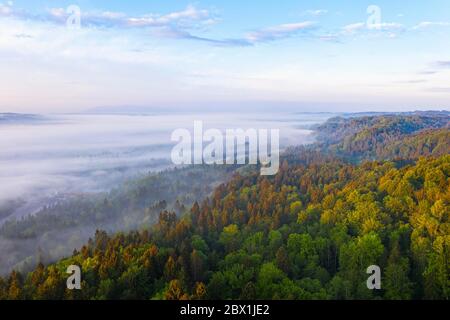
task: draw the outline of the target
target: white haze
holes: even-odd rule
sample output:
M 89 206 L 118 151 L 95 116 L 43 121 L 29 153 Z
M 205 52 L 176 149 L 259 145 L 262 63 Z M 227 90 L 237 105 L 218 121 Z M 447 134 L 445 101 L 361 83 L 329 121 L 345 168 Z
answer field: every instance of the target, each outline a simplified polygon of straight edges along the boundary
M 12 121 L 0 121 L 0 208 L 12 200 L 22 199 L 22 204 L 11 217 L 18 217 L 33 213 L 57 195 L 74 193 L 104 191 L 117 186 L 120 182 L 143 173 L 160 170 L 171 166 L 170 153 L 175 142 L 170 141 L 172 130 L 179 128 L 185 128 L 192 131 L 194 120 L 203 120 L 204 129 L 216 128 L 221 130 L 243 128 L 263 128 L 280 130 L 281 146 L 304 144 L 311 142 L 311 131 L 307 129 L 313 124 L 325 121 L 331 114 L 229 114 L 204 114 L 106 115 L 79 114 L 73 115 L 47 115 L 24 121 L 16 118 Z

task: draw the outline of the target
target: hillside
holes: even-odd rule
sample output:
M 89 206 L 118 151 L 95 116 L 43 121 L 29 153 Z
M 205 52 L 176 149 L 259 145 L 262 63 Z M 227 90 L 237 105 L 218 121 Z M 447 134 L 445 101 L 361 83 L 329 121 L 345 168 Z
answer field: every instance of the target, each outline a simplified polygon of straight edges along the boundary
M 184 216 L 169 207 L 160 209 L 159 217 L 155 225 L 142 227 L 135 231 L 110 235 L 103 231 L 97 231 L 94 238 L 74 252 L 73 256 L 47 265 L 39 264 L 32 272 L 24 274 L 14 271 L 0 282 L 0 299 L 343 299 L 450 299 L 450 164 L 448 116 L 426 114 L 368 117 L 332 120 L 323 125 L 321 136 L 330 133 L 330 139 L 320 138 L 315 146 L 290 148 L 284 156 L 280 171 L 274 177 L 263 177 L 253 168 L 242 169 L 228 182 L 216 187 L 212 195 L 202 201 L 194 203 Z M 72 264 L 80 265 L 83 271 L 83 291 L 65 290 L 66 267 Z M 368 290 L 366 268 L 374 263 L 382 269 L 382 290 Z M 363 158 L 380 160 L 358 161 Z
M 430 155 L 436 149 L 437 154 L 449 154 L 449 142 L 444 140 L 448 137 L 448 130 L 450 126 L 450 113 L 446 112 L 426 113 L 419 113 L 409 114 L 374 116 L 369 116 L 354 118 L 332 118 L 324 124 L 317 127 L 317 138 L 319 146 L 322 151 L 355 160 L 368 159 L 388 159 L 396 157 L 407 158 Z M 402 143 L 408 144 L 402 150 L 398 150 Z M 438 135 L 433 129 L 442 129 Z
M 407 159 L 416 159 L 425 156 L 432 156 L 436 157 L 448 154 L 450 154 L 450 127 L 440 129 L 427 129 L 415 134 L 411 135 L 400 140 L 391 142 L 377 151 L 377 157 L 384 159 L 400 158 Z
M 161 212 L 157 225 L 149 231 L 135 232 L 110 237 L 104 232 L 97 232 L 95 238 L 69 258 L 47 267 L 40 265 L 24 279 L 14 271 L 7 280 L 0 281 L 0 298 L 24 298 L 51 299 L 146 299 L 155 298 L 178 299 L 192 298 L 247 299 L 342 299 L 382 297 L 386 299 L 435 298 L 448 298 L 450 293 L 448 278 L 448 259 L 450 252 L 449 187 L 450 155 L 436 159 L 419 161 L 416 165 L 399 168 L 392 162 L 363 164 L 357 167 L 338 162 L 286 167 L 273 179 L 260 178 L 256 173 L 246 177 L 237 176 L 227 184 L 217 188 L 213 196 L 201 205 L 193 204 L 191 214 L 178 219 L 174 212 Z M 82 266 L 84 278 L 83 291 L 65 291 L 65 269 L 73 263 Z M 384 270 L 383 283 L 384 290 L 377 292 L 367 290 L 365 268 L 375 263 Z
M 211 193 L 217 184 L 227 179 L 234 167 L 206 167 L 187 167 L 180 169 L 170 169 L 157 174 L 151 173 L 125 183 L 107 193 L 75 195 L 64 201 L 56 202 L 52 205 L 44 207 L 35 214 L 19 219 L 10 219 L 0 226 L 0 275 L 7 273 L 14 268 L 21 271 L 28 271 L 36 265 L 38 261 L 49 263 L 69 254 L 76 248 L 81 246 L 98 228 L 112 232 L 133 230 L 139 227 L 149 226 L 157 221 L 160 210 L 170 210 L 182 215 L 198 199 L 202 199 Z M 0 217 L 4 210 L 7 214 L 7 208 L 0 210 Z M 15 204 L 11 202 L 10 207 Z

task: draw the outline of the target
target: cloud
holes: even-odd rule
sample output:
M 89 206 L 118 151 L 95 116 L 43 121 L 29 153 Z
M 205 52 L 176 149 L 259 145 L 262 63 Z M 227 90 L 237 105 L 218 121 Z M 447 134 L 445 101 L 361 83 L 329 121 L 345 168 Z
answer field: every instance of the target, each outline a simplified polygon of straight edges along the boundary
M 423 30 L 428 28 L 437 27 L 450 27 L 450 21 L 440 21 L 436 22 L 430 21 L 423 21 L 414 26 L 406 26 L 403 24 L 396 22 L 383 22 L 375 24 L 368 24 L 364 22 L 358 22 L 346 25 L 341 28 L 341 35 L 354 35 L 360 33 L 367 34 L 370 32 L 379 32 L 379 34 L 383 34 L 391 38 L 395 38 L 399 33 L 403 32 L 407 32 Z M 399 17 L 403 16 L 402 14 L 398 14 Z
M 324 15 L 328 13 L 328 10 L 322 9 L 316 9 L 314 10 L 308 10 L 304 12 L 305 15 L 318 16 Z
M 99 12 L 85 12 L 80 9 L 80 15 L 82 26 L 95 27 L 123 27 L 146 28 L 168 26 L 183 28 L 192 28 L 202 24 L 209 25 L 215 22 L 215 18 L 207 9 L 199 9 L 189 4 L 184 10 L 172 12 L 167 14 L 156 14 L 152 13 L 139 16 L 129 16 L 124 13 L 107 11 Z M 27 20 L 34 20 L 61 24 L 65 24 L 67 20 L 73 13 L 69 12 L 63 8 L 52 8 L 43 13 L 37 15 L 21 10 L 14 8 L 9 5 L 4 5 L 0 4 L 0 16 L 5 16 Z
M 395 83 L 402 84 L 416 84 L 423 83 L 427 82 L 427 80 L 421 79 L 414 79 L 410 80 L 407 80 L 395 81 Z
M 450 68 L 450 61 L 436 61 L 433 65 L 438 68 L 443 69 Z
M 11 6 L 2 4 L 0 2 L 0 15 L 3 16 L 7 16 L 11 15 L 13 11 Z
M 49 15 L 56 18 L 62 18 L 66 17 L 66 10 L 65 10 L 62 8 L 52 8 L 48 10 Z
M 192 34 L 191 30 L 198 30 L 209 26 L 218 22 L 220 20 L 206 9 L 199 9 L 192 5 L 188 5 L 184 10 L 172 12 L 167 14 L 147 14 L 139 16 L 130 16 L 120 12 L 103 11 L 101 12 L 80 12 L 81 27 L 116 28 L 135 28 L 150 29 L 151 34 L 160 37 L 176 39 L 184 39 L 204 42 L 217 46 L 251 46 L 263 42 L 267 42 L 286 38 L 297 35 L 301 33 L 314 28 L 315 23 L 309 21 L 286 24 L 282 24 L 250 32 L 239 38 L 234 38 L 216 39 Z M 44 13 L 39 15 L 34 15 L 20 10 L 14 9 L 10 6 L 0 5 L 0 16 L 7 16 L 22 20 L 54 23 L 55 24 L 64 25 L 72 13 L 68 12 L 63 8 L 51 8 Z M 312 14 L 323 14 L 325 10 L 313 10 Z
M 202 37 L 194 35 L 187 31 L 174 28 L 166 27 L 158 28 L 153 31 L 153 34 L 157 36 L 170 38 L 194 40 L 212 44 L 216 46 L 231 47 L 239 47 L 252 46 L 261 43 L 284 39 L 298 35 L 314 29 L 317 26 L 312 22 L 307 21 L 297 23 L 283 24 L 266 28 L 259 29 L 252 32 L 246 33 L 243 37 L 239 38 L 215 39 L 206 37 Z
M 216 39 L 205 37 L 198 36 L 194 35 L 188 31 L 184 30 L 180 30 L 175 28 L 165 27 L 153 29 L 152 34 L 155 36 L 165 38 L 180 39 L 198 41 L 221 47 L 240 47 L 251 46 L 255 44 L 244 38 L 228 39 Z
M 206 22 L 211 23 L 212 19 L 209 11 L 205 10 L 200 10 L 192 6 L 188 6 L 185 10 L 171 13 L 165 15 L 157 16 L 154 15 L 139 17 L 124 18 L 124 17 L 118 18 L 122 20 L 126 26 L 139 27 L 151 27 L 160 26 L 175 25 L 179 26 L 190 27 L 197 23 Z
M 355 23 L 349 24 L 343 27 L 342 30 L 347 33 L 353 33 L 362 30 L 366 28 L 366 23 L 358 22 L 360 23 Z
M 424 70 L 418 72 L 419 75 L 433 75 L 438 73 L 443 70 L 448 69 L 450 69 L 450 60 L 443 60 L 439 61 L 436 61 L 432 63 L 429 64 L 428 69 Z
M 400 30 L 404 28 L 403 24 L 392 22 L 388 23 L 386 23 L 372 24 L 371 27 L 372 29 L 386 31 L 396 30 Z
M 432 75 L 437 73 L 437 71 L 433 70 L 426 70 L 418 72 L 419 75 Z
M 25 33 L 17 33 L 19 34 L 15 34 L 14 36 L 19 39 L 30 39 L 34 38 L 33 36 Z
M 435 87 L 434 88 L 430 88 L 426 91 L 432 92 L 439 93 L 450 93 L 450 87 Z
M 341 28 L 339 35 L 344 36 L 353 36 L 361 34 L 363 36 L 373 36 L 371 35 L 380 36 L 385 36 L 389 38 L 396 38 L 398 32 L 402 32 L 407 29 L 401 24 L 394 22 L 387 22 L 374 24 L 370 24 L 362 22 L 355 22 L 357 23 L 348 24 Z
M 174 26 L 186 28 L 193 27 L 204 22 L 210 24 L 214 19 L 208 10 L 203 9 L 199 9 L 189 4 L 184 10 L 172 12 L 167 14 L 149 14 L 138 16 L 129 16 L 123 13 L 119 12 L 103 11 L 105 12 L 85 12 L 81 11 L 81 18 L 82 24 L 90 26 L 109 27 L 123 27 L 146 28 L 151 27 Z M 54 8 L 48 11 L 51 17 L 65 21 L 70 15 L 62 8 Z
M 322 40 L 322 41 L 338 43 L 342 43 L 341 38 L 339 34 L 330 33 L 326 33 L 318 36 L 318 39 Z
M 423 21 L 425 22 L 421 22 L 412 28 L 415 30 L 422 29 L 423 29 L 431 27 L 445 27 L 450 26 L 450 22 L 439 22 Z
M 382 23 L 367 25 L 366 23 L 362 22 L 357 22 L 359 23 L 354 23 L 346 25 L 341 29 L 346 33 L 355 33 L 359 31 L 367 30 L 374 31 L 390 31 L 401 30 L 405 28 L 402 24 L 393 22 L 386 23 Z
M 313 22 L 307 21 L 306 22 L 302 22 L 286 24 L 283 24 L 259 30 L 249 33 L 246 36 L 247 42 L 254 43 L 271 41 L 290 37 L 306 31 L 314 29 L 317 25 Z

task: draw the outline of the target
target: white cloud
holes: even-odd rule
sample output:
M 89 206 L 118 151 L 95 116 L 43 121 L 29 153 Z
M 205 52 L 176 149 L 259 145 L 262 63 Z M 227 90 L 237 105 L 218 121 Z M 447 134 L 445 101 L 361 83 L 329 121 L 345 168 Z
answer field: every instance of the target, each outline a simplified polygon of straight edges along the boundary
M 435 66 L 442 69 L 443 68 L 450 68 L 450 61 L 438 61 L 434 63 Z
M 436 93 L 443 93 L 447 94 L 450 93 L 450 87 L 432 87 L 434 88 L 429 88 L 428 91 Z
M 310 30 L 316 26 L 314 22 L 307 21 L 305 22 L 293 23 L 287 24 L 283 24 L 255 31 L 247 34 L 246 39 L 253 43 L 258 42 L 269 41 L 289 37 L 298 33 L 302 31 Z
M 319 16 L 324 15 L 328 13 L 328 10 L 322 9 L 315 9 L 313 10 L 309 10 L 305 11 L 305 14 L 308 15 L 315 16 Z
M 102 11 L 104 12 L 85 12 L 81 9 L 81 16 L 82 26 L 119 27 L 156 27 L 167 26 L 189 28 L 194 27 L 198 24 L 210 25 L 216 19 L 209 11 L 204 9 L 199 9 L 189 4 L 184 10 L 172 12 L 167 14 L 159 14 L 151 13 L 139 16 L 129 16 L 120 12 Z M 59 24 L 64 23 L 71 14 L 67 12 L 64 8 L 51 8 L 46 13 L 39 15 L 34 15 L 28 12 L 22 10 L 14 9 L 10 6 L 0 4 L 0 15 L 14 17 L 18 19 L 46 21 Z
M 383 35 L 389 38 L 397 38 L 397 33 L 395 32 L 400 32 L 406 29 L 404 27 L 401 23 L 389 22 L 367 25 L 369 24 L 362 22 L 357 23 L 349 24 L 343 27 L 342 26 L 342 30 L 341 35 L 354 35 L 358 34 L 369 35 L 369 33 L 374 33 L 377 35 Z
M 132 16 L 119 12 L 106 11 L 96 12 L 85 12 L 81 9 L 81 29 L 94 29 L 98 27 L 105 30 L 112 28 L 151 29 L 148 34 L 162 38 L 177 39 L 184 39 L 203 42 L 216 46 L 226 46 L 230 47 L 251 46 L 261 42 L 273 41 L 290 37 L 314 28 L 315 23 L 309 21 L 276 25 L 272 27 L 262 28 L 246 34 L 241 37 L 218 39 L 192 34 L 192 30 L 200 31 L 220 21 L 216 16 L 206 9 L 199 9 L 192 5 L 188 5 L 184 10 L 171 12 L 166 14 L 151 13 L 147 14 Z M 65 28 L 66 21 L 72 13 L 67 12 L 64 8 L 52 8 L 43 13 L 37 15 L 18 9 L 12 9 L 10 6 L 0 5 L 0 15 L 7 16 L 18 21 L 33 23 L 37 25 L 55 24 Z M 314 15 L 326 14 L 327 10 L 317 9 L 319 10 L 309 10 L 309 14 Z M 318 39 L 329 39 L 326 37 L 322 37 L 318 36 Z M 22 32 L 23 35 L 28 34 Z
M 373 24 L 372 23 L 371 28 L 378 30 L 388 31 L 391 30 L 400 30 L 404 28 L 404 26 L 403 25 L 399 23 L 395 23 L 391 22 L 392 23 L 385 23 Z
M 348 24 L 342 28 L 344 32 L 349 33 L 353 33 L 355 32 L 366 28 L 366 23 L 360 22 L 358 23 Z
M 106 11 L 96 12 L 85 12 L 81 10 L 81 30 L 101 29 L 106 30 L 113 28 L 126 29 L 153 29 L 150 33 L 159 37 L 163 37 L 175 39 L 184 39 L 197 40 L 218 45 L 250 45 L 247 41 L 242 39 L 218 40 L 195 36 L 190 33 L 190 30 L 203 30 L 220 21 L 216 16 L 205 9 L 199 9 L 192 5 L 188 5 L 184 10 L 172 12 L 165 14 L 150 13 L 136 16 L 130 16 L 121 12 Z M 64 28 L 67 20 L 71 14 L 67 12 L 64 8 L 53 8 L 49 9 L 44 13 L 37 15 L 18 9 L 13 9 L 8 6 L 0 4 L 0 16 L 8 17 L 18 22 L 34 24 L 38 27 L 51 24 Z
M 182 39 L 187 39 L 200 41 L 217 46 L 230 47 L 237 47 L 252 46 L 264 42 L 274 41 L 296 36 L 302 33 L 305 34 L 316 27 L 315 22 L 305 21 L 306 22 L 290 23 L 264 28 L 250 32 L 239 38 L 216 39 L 197 36 L 193 35 L 189 32 L 165 27 L 157 29 L 155 34 L 161 36 Z M 319 35 L 318 39 L 322 39 Z
M 62 8 L 52 8 L 50 9 L 49 10 L 49 14 L 54 17 L 59 18 L 65 17 L 66 15 L 66 11 Z
M 68 67 L 72 62 L 77 63 L 83 61 L 96 61 L 138 64 L 162 65 L 170 57 L 160 52 L 161 48 L 150 47 L 150 44 L 142 44 L 139 38 L 129 34 L 124 30 L 96 29 L 91 30 L 87 28 L 76 30 L 67 30 L 66 26 L 42 22 L 21 20 L 10 18 L 0 19 L 0 48 L 3 57 L 7 56 L 20 57 L 27 60 L 36 57 L 36 61 L 45 61 L 49 59 L 55 62 L 64 60 Z
M 7 4 L 8 5 L 5 5 L 1 3 L 0 4 L 0 16 L 7 16 L 11 15 L 13 11 L 11 5 Z
M 171 13 L 164 15 L 148 15 L 140 17 L 119 17 L 119 21 L 128 26 L 139 27 L 159 27 L 169 25 L 181 25 L 189 27 L 198 22 L 204 22 L 210 24 L 214 20 L 208 10 L 198 9 L 193 6 L 188 6 L 185 10 Z
M 416 30 L 418 29 L 422 29 L 432 27 L 445 27 L 450 26 L 450 22 L 438 22 L 425 21 L 421 22 L 412 28 Z

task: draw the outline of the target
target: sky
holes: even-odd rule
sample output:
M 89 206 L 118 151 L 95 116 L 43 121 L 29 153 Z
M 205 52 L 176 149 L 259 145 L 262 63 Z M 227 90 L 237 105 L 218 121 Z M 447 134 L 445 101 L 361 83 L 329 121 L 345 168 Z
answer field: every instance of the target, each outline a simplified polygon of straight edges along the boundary
M 409 1 L 337 1 L 327 0 L 305 1 L 258 1 L 254 0 L 200 1 L 122 1 L 114 0 L 46 1 L 0 1 L 0 112 L 65 113 L 99 110 L 152 108 L 162 110 L 194 110 L 198 108 L 219 111 L 265 108 L 270 111 L 285 108 L 300 111 L 394 111 L 428 109 L 450 110 L 450 4 L 449 0 Z

